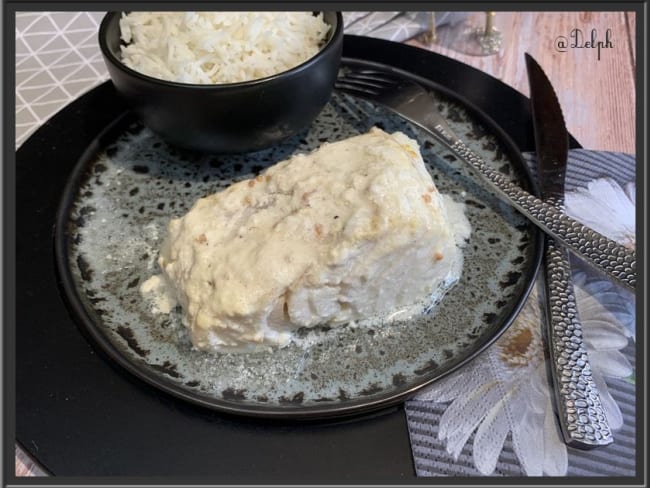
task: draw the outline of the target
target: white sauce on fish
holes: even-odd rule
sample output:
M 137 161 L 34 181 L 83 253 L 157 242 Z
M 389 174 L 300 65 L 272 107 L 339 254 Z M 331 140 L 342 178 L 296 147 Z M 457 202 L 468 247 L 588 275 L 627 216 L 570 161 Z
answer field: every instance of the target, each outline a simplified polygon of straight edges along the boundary
M 171 222 L 158 259 L 163 273 L 143 283 L 141 293 L 152 298 L 153 311 L 168 313 L 177 303 L 181 305 L 195 347 L 210 351 L 252 351 L 261 347 L 280 346 L 299 341 L 294 332 L 302 327 L 350 325 L 405 320 L 432 307 L 459 278 L 462 267 L 462 248 L 471 230 L 462 205 L 439 194 L 422 160 L 417 142 L 401 133 L 389 134 L 374 128 L 369 133 L 322 146 L 308 155 L 301 154 L 272 166 L 256 178 L 240 182 L 219 193 L 200 199 L 186 215 Z

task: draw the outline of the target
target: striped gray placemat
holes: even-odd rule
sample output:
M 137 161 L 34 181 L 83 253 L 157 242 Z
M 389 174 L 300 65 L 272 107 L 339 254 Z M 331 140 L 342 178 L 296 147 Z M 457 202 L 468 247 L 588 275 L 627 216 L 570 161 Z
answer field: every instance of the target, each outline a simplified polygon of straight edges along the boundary
M 572 149 L 569 153 L 566 176 L 566 192 L 586 187 L 588 183 L 596 179 L 606 177 L 612 178 L 622 187 L 630 182 L 634 182 L 636 173 L 636 164 L 634 156 L 626 153 L 603 151 L 593 151 L 585 149 Z M 531 171 L 533 177 L 537 178 L 537 168 L 534 154 L 524 152 L 523 156 Z
M 443 415 L 451 403 L 427 399 L 427 391 L 437 391 L 426 389 L 407 402 L 405 407 L 416 473 L 421 477 L 444 476 L 524 476 L 529 474 L 516 453 L 512 432 L 507 435 L 493 471 L 489 473 L 478 471 L 474 454 L 474 441 L 477 433 L 476 425 L 456 458 L 448 452 L 445 441 L 440 439 L 439 432 Z M 556 446 L 558 457 L 566 449 L 566 473 L 535 473 L 547 475 L 586 476 L 634 476 L 636 472 L 636 438 L 635 397 L 636 387 L 633 378 L 614 378 L 607 376 L 607 390 L 620 410 L 623 425 L 614 432 L 615 442 L 609 446 L 588 451 Z M 598 195 L 599 187 L 590 187 L 595 180 L 609 179 L 611 188 L 617 192 L 613 200 L 629 198 L 624 209 L 610 209 L 615 217 L 620 212 L 633 210 L 634 198 L 635 160 L 633 156 L 621 153 L 582 150 L 570 150 L 565 189 L 572 194 L 594 199 L 600 205 L 599 197 L 612 199 L 609 195 Z M 623 354 L 633 371 L 635 366 L 635 336 L 634 295 L 615 284 L 606 282 L 586 265 L 575 259 L 572 263 L 574 274 L 587 292 L 578 302 L 582 317 L 582 307 L 591 306 L 586 301 L 595 299 L 611 314 L 612 320 L 620 323 L 621 337 L 628 337 L 628 345 L 619 350 L 603 351 L 594 354 Z M 524 154 L 525 159 L 536 178 L 534 155 Z M 633 231 L 634 214 L 619 217 L 631 223 Z M 446 378 L 445 381 L 468 370 L 468 365 Z M 472 362 L 486 361 L 488 350 Z M 530 442 L 543 443 L 543 439 L 530 439 Z M 567 212 L 571 214 L 572 209 L 568 207 Z M 581 215 L 571 215 L 577 219 Z

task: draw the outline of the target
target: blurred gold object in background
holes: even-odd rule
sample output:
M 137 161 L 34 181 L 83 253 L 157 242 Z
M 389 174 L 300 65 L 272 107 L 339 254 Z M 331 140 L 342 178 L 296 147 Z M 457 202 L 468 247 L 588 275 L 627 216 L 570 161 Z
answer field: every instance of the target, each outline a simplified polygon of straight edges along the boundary
M 484 23 L 476 24 L 476 18 L 471 16 L 465 21 L 458 23 L 449 23 L 436 27 L 436 13 L 431 11 L 428 30 L 420 36 L 419 41 L 428 46 L 438 45 L 465 54 L 476 56 L 489 56 L 499 53 L 502 47 L 503 37 L 502 33 L 495 25 L 496 12 L 490 11 L 482 13 L 485 17 Z

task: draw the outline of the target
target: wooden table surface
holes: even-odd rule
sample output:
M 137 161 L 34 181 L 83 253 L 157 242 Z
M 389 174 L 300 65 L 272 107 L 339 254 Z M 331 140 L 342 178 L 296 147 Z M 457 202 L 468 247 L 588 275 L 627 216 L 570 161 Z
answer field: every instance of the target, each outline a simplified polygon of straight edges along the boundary
M 529 88 L 523 53 L 530 53 L 543 68 L 556 90 L 569 132 L 587 149 L 617 151 L 635 154 L 636 106 L 635 77 L 636 65 L 635 39 L 636 21 L 634 12 L 529 12 L 523 13 L 497 12 L 494 22 L 503 35 L 502 48 L 498 54 L 484 57 L 462 54 L 448 45 L 448 30 L 443 27 L 437 30 L 438 43 L 426 44 L 417 39 L 409 40 L 409 44 L 430 49 L 470 65 L 490 74 L 528 96 Z M 580 29 L 575 35 L 582 38 L 582 44 L 590 43 L 592 30 L 597 40 L 605 43 L 608 29 L 611 47 L 601 47 L 598 60 L 598 48 L 570 47 L 575 39 L 571 34 L 574 29 Z M 484 22 L 485 14 L 472 14 L 472 19 L 479 25 Z M 557 46 L 561 36 L 568 44 L 566 51 L 562 53 Z
M 420 38 L 410 39 L 407 43 L 443 54 L 486 72 L 528 96 L 529 91 L 523 53 L 530 53 L 543 68 L 554 86 L 563 110 L 568 130 L 587 149 L 636 153 L 635 122 L 636 17 L 632 12 L 498 12 L 494 19 L 495 26 L 503 33 L 502 48 L 498 54 L 484 57 L 464 54 L 449 46 L 449 30 L 442 27 L 437 30 L 438 40 L 434 43 L 423 43 Z M 42 474 L 36 465 L 17 446 L 16 451 L 16 476 L 26 476 Z M 586 47 L 586 43 L 591 41 L 592 31 L 597 42 L 602 41 L 602 49 Z M 486 17 L 482 12 L 469 17 L 481 25 Z M 558 43 L 565 39 L 568 47 L 562 52 Z M 575 45 L 581 35 L 581 47 Z

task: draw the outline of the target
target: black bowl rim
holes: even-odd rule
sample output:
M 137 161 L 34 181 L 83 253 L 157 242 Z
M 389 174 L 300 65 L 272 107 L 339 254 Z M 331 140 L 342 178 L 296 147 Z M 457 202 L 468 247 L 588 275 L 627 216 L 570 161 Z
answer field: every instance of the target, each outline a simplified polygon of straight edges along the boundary
M 141 80 L 170 88 L 183 89 L 214 90 L 224 90 L 252 87 L 286 78 L 290 78 L 308 69 L 326 54 L 334 49 L 336 44 L 342 44 L 344 30 L 342 12 L 335 11 L 336 24 L 334 26 L 334 31 L 325 45 L 314 55 L 295 67 L 263 78 L 232 83 L 208 84 L 184 83 L 157 78 L 147 75 L 128 67 L 112 53 L 107 44 L 106 36 L 109 22 L 116 16 L 121 15 L 121 11 L 106 12 L 101 22 L 98 35 L 98 42 L 105 60 L 129 76 L 138 78 Z

